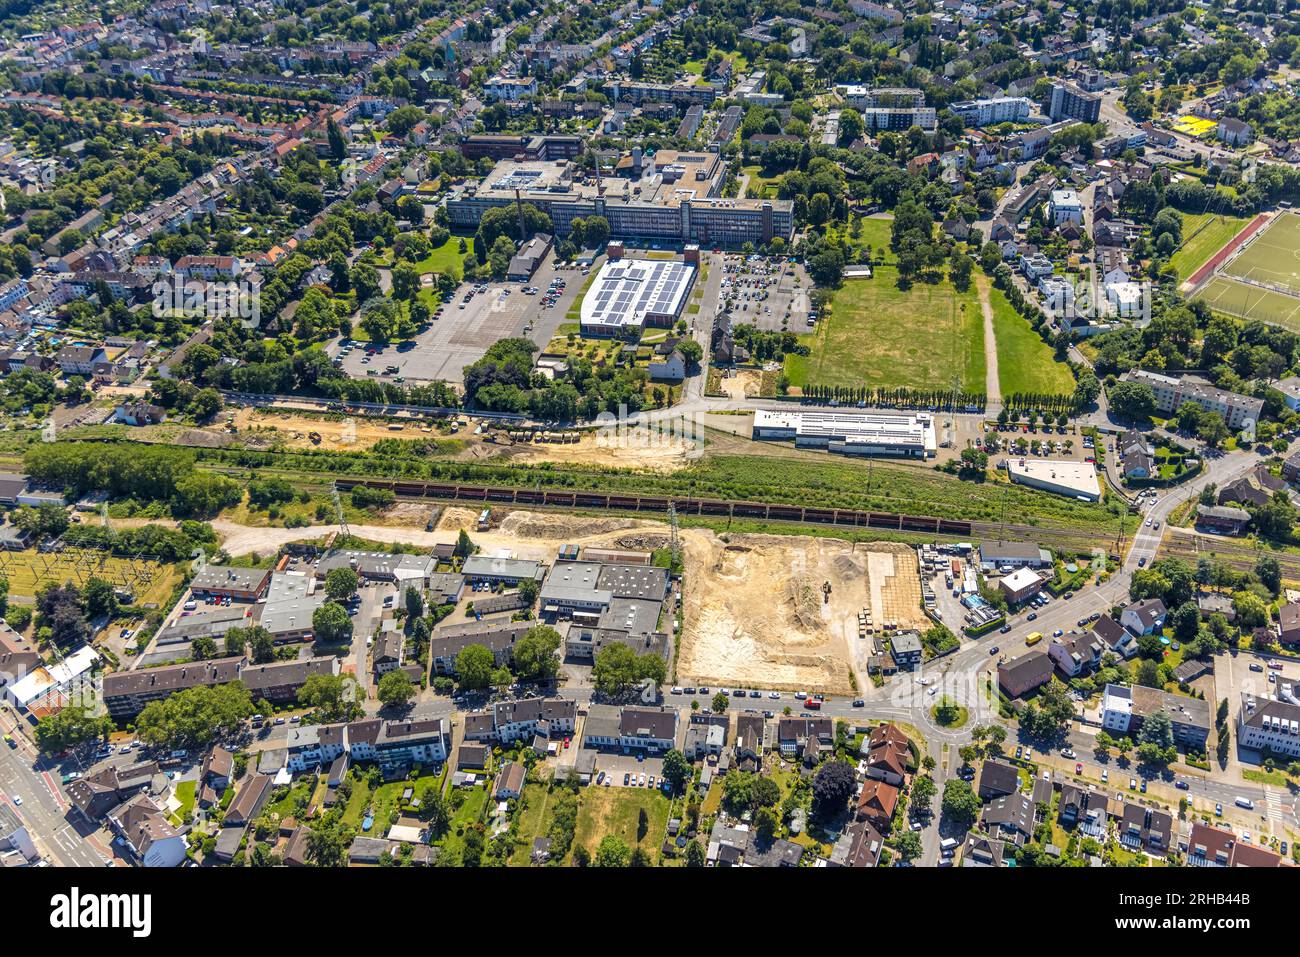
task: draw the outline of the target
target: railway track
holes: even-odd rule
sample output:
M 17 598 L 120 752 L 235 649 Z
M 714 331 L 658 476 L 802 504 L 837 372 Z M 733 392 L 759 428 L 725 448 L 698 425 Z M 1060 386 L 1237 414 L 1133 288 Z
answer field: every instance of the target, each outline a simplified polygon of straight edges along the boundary
M 403 498 L 426 498 L 497 505 L 607 510 L 667 514 L 671 506 L 681 516 L 706 516 L 920 532 L 960 536 L 971 536 L 974 526 L 970 521 L 842 508 L 824 508 L 757 501 L 616 494 L 601 492 L 392 480 L 339 478 L 335 481 L 342 492 L 359 486 L 386 489 Z
M 606 511 L 627 514 L 667 514 L 670 500 L 679 515 L 699 518 L 744 519 L 845 528 L 873 529 L 944 536 L 950 539 L 1028 540 L 1061 551 L 1084 554 L 1101 545 L 1111 557 L 1118 557 L 1123 549 L 1113 538 L 1100 541 L 1095 531 L 960 519 L 954 520 L 848 508 L 822 508 L 784 503 L 767 503 L 750 500 L 638 495 L 569 490 L 546 490 L 535 487 L 505 486 L 413 480 L 398 480 L 318 473 L 307 476 L 294 470 L 270 466 L 257 469 L 262 477 L 278 476 L 292 480 L 305 490 L 324 493 L 334 484 L 343 492 L 358 486 L 388 488 L 400 498 L 575 511 Z M 208 464 L 210 470 L 233 476 L 246 475 L 246 466 Z

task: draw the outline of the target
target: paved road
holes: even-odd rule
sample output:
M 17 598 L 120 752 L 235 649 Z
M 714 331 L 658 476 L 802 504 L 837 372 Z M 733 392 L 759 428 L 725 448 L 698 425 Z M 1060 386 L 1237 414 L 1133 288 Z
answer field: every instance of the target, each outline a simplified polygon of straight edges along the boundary
M 89 843 L 72 822 L 78 820 L 75 813 L 68 815 L 69 804 L 61 789 L 58 774 L 39 758 L 27 738 L 16 732 L 17 722 L 12 712 L 6 708 L 0 711 L 0 729 L 16 738 L 18 748 L 0 747 L 0 801 L 9 805 L 27 827 L 39 850 L 54 865 L 76 867 L 103 867 L 109 858 L 108 852 Z M 22 799 L 22 805 L 15 804 L 15 797 Z

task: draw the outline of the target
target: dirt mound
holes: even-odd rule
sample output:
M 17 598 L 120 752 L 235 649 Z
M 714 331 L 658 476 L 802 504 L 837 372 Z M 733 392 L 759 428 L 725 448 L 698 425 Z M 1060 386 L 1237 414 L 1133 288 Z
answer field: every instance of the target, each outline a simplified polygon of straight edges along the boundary
M 791 607 L 791 622 L 805 632 L 810 632 L 824 625 L 821 613 L 822 602 L 820 589 L 811 577 L 806 575 L 792 575 L 786 584 L 787 600 Z
M 475 510 L 457 506 L 448 506 L 444 509 L 436 528 L 440 531 L 451 531 L 458 532 L 462 529 L 472 533 L 476 528 L 478 516 L 481 510 Z
M 537 513 L 526 511 L 512 511 L 500 522 L 499 532 L 525 538 L 543 538 L 547 539 L 566 538 L 578 539 L 608 534 L 650 523 L 635 519 L 576 516 L 550 513 Z

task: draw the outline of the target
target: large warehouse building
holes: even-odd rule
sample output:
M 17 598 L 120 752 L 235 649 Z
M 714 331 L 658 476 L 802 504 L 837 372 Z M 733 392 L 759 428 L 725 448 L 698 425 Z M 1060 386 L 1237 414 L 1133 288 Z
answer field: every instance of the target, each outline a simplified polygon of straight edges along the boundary
M 794 440 L 796 446 L 806 448 L 824 448 L 841 454 L 921 458 L 934 457 L 938 451 L 933 417 L 927 413 L 903 413 L 872 411 L 773 410 L 757 410 L 754 415 L 752 437 L 756 440 Z
M 692 286 L 696 272 L 694 265 L 678 261 L 619 259 L 606 261 L 582 300 L 580 316 L 582 335 L 638 338 L 644 326 L 671 327 L 680 315 Z

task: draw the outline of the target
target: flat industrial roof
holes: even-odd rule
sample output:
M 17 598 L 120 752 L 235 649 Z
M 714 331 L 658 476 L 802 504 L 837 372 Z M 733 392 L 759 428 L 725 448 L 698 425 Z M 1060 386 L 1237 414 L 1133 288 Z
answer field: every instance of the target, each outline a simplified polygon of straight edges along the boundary
M 626 327 L 640 327 L 648 314 L 675 316 L 680 313 L 695 273 L 695 265 L 677 261 L 621 259 L 606 261 L 583 300 L 581 310 L 581 324 Z
M 1010 458 L 1005 461 L 1011 480 L 1031 485 L 1040 483 L 1064 494 L 1074 494 L 1095 500 L 1100 498 L 1101 492 L 1094 466 L 1090 462 L 1036 461 L 1026 459 Z
M 895 413 L 876 411 L 800 411 L 781 409 L 761 409 L 754 412 L 753 430 L 778 430 L 791 431 L 799 438 L 825 438 L 853 443 L 887 444 L 912 444 L 933 452 L 937 448 L 932 416 L 926 413 Z

